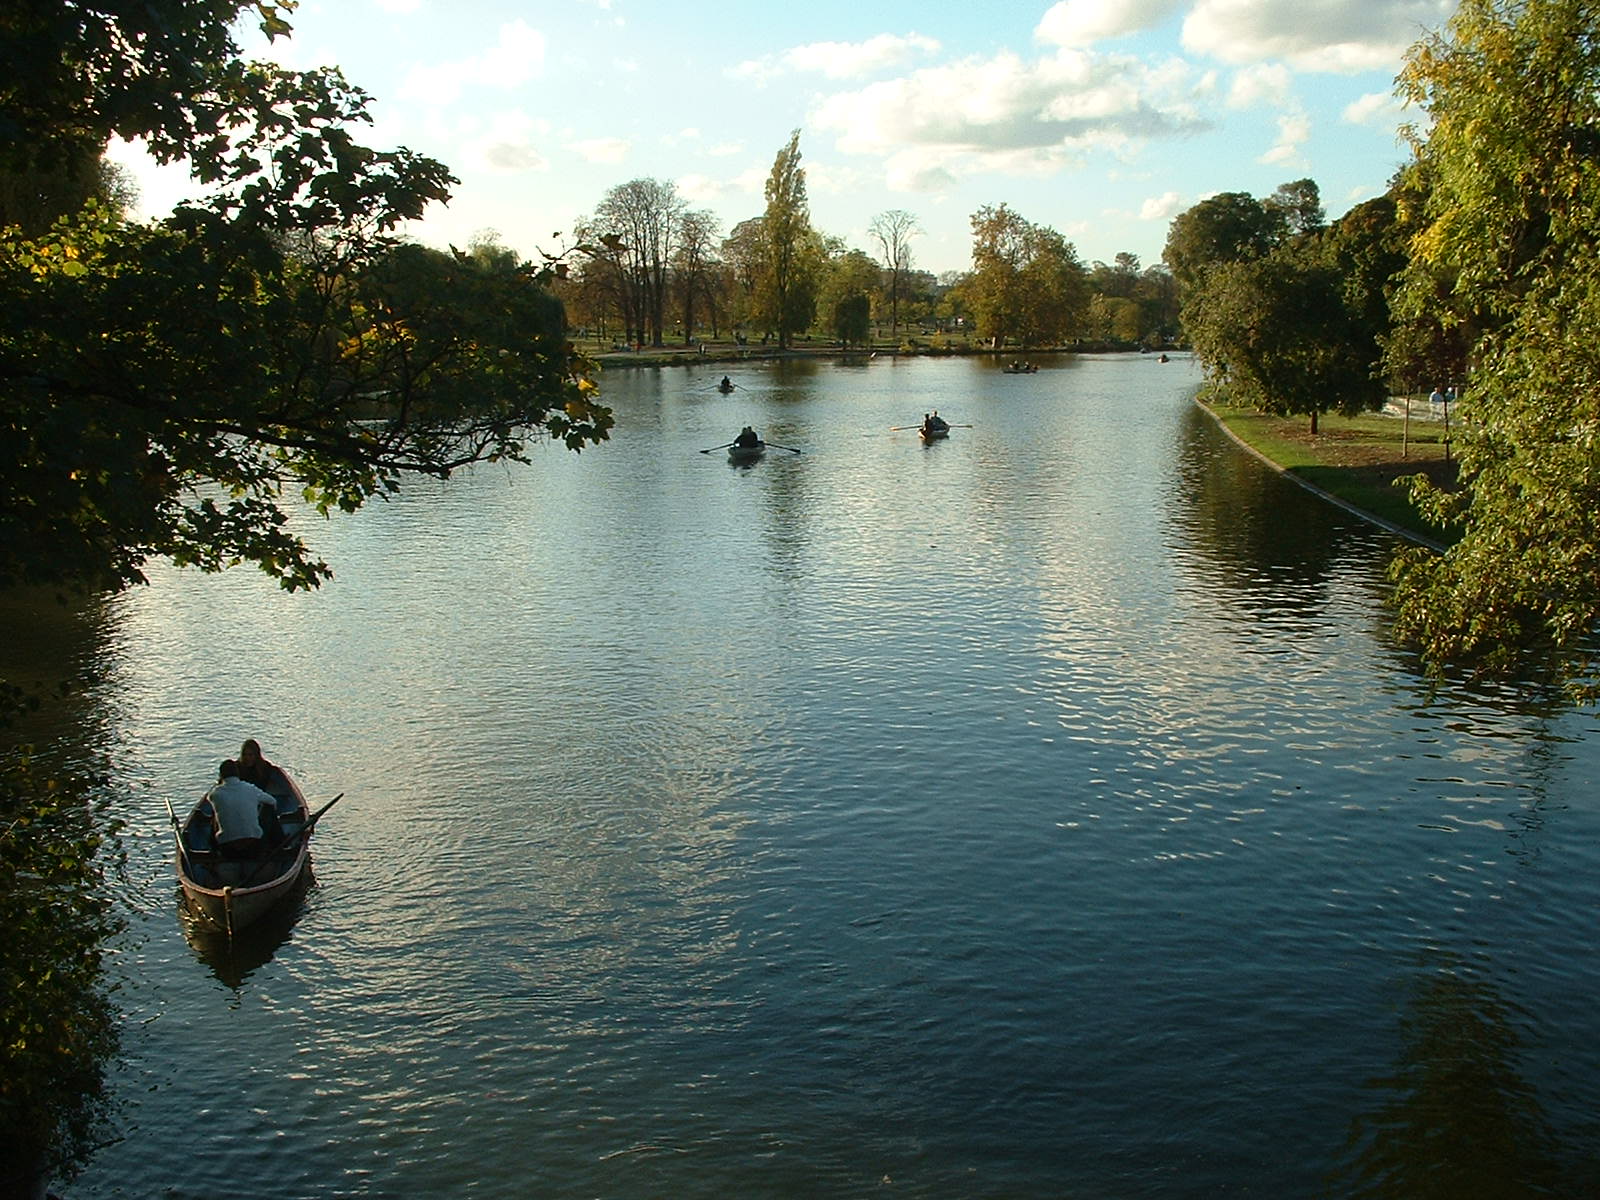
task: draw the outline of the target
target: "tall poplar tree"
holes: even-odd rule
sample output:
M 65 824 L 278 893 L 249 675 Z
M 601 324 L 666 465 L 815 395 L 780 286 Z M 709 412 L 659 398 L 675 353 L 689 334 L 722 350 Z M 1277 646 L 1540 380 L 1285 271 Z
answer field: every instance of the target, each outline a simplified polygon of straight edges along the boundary
M 777 155 L 765 188 L 766 206 L 762 228 L 766 243 L 765 303 L 781 350 L 790 348 L 794 334 L 808 329 L 815 314 L 816 290 L 816 265 L 805 179 L 799 147 L 800 132 L 797 128 Z

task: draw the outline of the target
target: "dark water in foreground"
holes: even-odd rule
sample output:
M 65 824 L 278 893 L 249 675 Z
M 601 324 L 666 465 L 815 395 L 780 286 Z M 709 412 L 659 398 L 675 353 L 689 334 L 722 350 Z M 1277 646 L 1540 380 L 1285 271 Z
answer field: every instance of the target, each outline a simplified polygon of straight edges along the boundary
M 487 470 L 310 531 L 339 574 L 319 595 L 289 598 L 255 575 L 168 575 L 101 612 L 58 652 L 97 680 L 77 721 L 116 749 L 132 824 L 133 927 L 115 963 L 128 1020 L 119 1131 L 69 1197 L 949 1196 L 1577 1196 L 1600 1193 L 1600 1027 L 1594 929 L 1600 890 L 1600 729 L 1593 715 L 1548 714 L 1529 696 L 1456 690 L 1429 700 L 1406 655 L 1388 643 L 1380 596 L 1390 538 L 1282 483 L 1232 447 L 1189 404 L 1193 367 L 1132 357 L 1064 361 L 1019 378 L 964 360 L 749 367 L 729 398 L 707 389 L 723 370 L 608 375 L 618 436 L 593 453 L 538 452 L 533 470 Z M 316 881 L 298 915 L 233 953 L 187 941 L 177 913 L 162 795 L 190 803 L 223 755 L 252 734 L 320 800 L 347 793 L 317 834 Z M 701 453 L 748 423 L 788 447 L 747 470 Z M 888 431 L 935 408 L 958 427 L 943 445 Z

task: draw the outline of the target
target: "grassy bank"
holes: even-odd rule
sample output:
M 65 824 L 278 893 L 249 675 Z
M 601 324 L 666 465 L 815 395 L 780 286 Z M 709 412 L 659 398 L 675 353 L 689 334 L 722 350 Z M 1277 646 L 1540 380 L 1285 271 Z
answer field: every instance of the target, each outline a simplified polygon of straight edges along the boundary
M 1443 423 L 1418 416 L 1427 405 L 1415 406 L 1409 423 L 1397 416 L 1372 413 L 1349 418 L 1332 415 L 1320 417 L 1318 433 L 1312 436 L 1308 417 L 1284 418 L 1212 401 L 1202 403 L 1236 439 L 1288 475 L 1350 507 L 1432 543 L 1447 542 L 1449 534 L 1425 521 L 1410 502 L 1407 489 L 1395 480 L 1422 473 L 1444 486 L 1454 484 L 1457 465 L 1450 456 Z
M 1065 346 L 1035 347 L 1025 351 L 1011 345 L 998 350 L 967 333 L 930 333 L 901 330 L 897 339 L 886 330 L 879 330 L 867 345 L 841 349 L 837 343 L 820 337 L 799 337 L 789 351 L 779 351 L 774 342 L 762 343 L 757 339 L 740 343 L 728 338 L 699 340 L 692 344 L 670 343 L 661 347 L 644 346 L 630 349 L 611 338 L 581 336 L 574 339 L 576 348 L 605 368 L 632 367 L 687 366 L 702 363 L 726 364 L 780 358 L 862 358 L 872 355 L 965 355 L 1013 358 L 1068 352 L 1098 352 L 1128 350 L 1125 346 L 1083 342 Z

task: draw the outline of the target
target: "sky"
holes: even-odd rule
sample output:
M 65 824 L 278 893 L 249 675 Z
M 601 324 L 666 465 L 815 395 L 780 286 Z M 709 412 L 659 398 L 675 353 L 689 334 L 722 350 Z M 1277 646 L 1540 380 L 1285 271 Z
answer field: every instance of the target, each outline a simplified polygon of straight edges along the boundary
M 724 233 L 764 210 L 763 187 L 778 152 L 798 128 L 813 226 L 877 257 L 869 227 L 877 214 L 900 209 L 915 217 L 914 266 L 937 273 L 971 268 L 971 214 L 999 203 L 1071 240 L 1086 265 L 1132 252 L 1145 267 L 1158 263 L 1172 217 L 1219 191 L 1269 196 L 1281 182 L 1313 178 L 1331 219 L 1383 191 L 1409 154 L 1398 128 L 1426 116 L 1399 106 L 1393 86 L 1408 47 L 1446 23 L 1456 0 L 920 0 L 806 0 L 802 3 L 636 0 L 300 0 L 287 42 L 240 27 L 244 53 L 299 69 L 332 64 L 373 97 L 373 125 L 360 139 L 380 150 L 401 145 L 444 161 L 460 181 L 448 206 L 437 206 L 403 232 L 428 246 L 461 245 L 489 231 L 527 258 L 560 254 L 573 244 L 573 227 L 598 207 L 609 189 L 636 179 L 670 180 L 690 207 L 712 212 Z M 159 216 L 192 190 L 181 168 L 154 168 L 133 145 L 112 149 L 135 172 L 144 216 Z

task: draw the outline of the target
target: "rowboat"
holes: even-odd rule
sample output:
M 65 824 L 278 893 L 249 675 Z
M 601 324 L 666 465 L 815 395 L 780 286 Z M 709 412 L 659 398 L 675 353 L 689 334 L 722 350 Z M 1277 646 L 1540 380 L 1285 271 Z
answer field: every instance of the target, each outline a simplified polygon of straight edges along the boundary
M 185 901 L 207 922 L 231 935 L 250 926 L 292 893 L 308 865 L 311 818 L 304 796 L 292 779 L 280 769 L 273 784 L 265 789 L 274 798 L 280 834 L 261 859 L 223 860 L 214 845 L 210 800 L 202 796 L 179 830 L 175 865 Z
M 750 445 L 743 445 L 733 444 L 728 447 L 728 456 L 730 463 L 738 465 L 745 465 L 754 463 L 763 456 L 767 445 L 763 442 L 759 441 Z
M 949 438 L 949 425 L 928 426 L 926 425 L 919 428 L 919 433 L 924 442 Z
M 1004 373 L 1020 374 L 1037 372 L 1038 368 L 1036 364 L 1021 362 L 1014 362 L 1003 367 L 1002 369 Z

